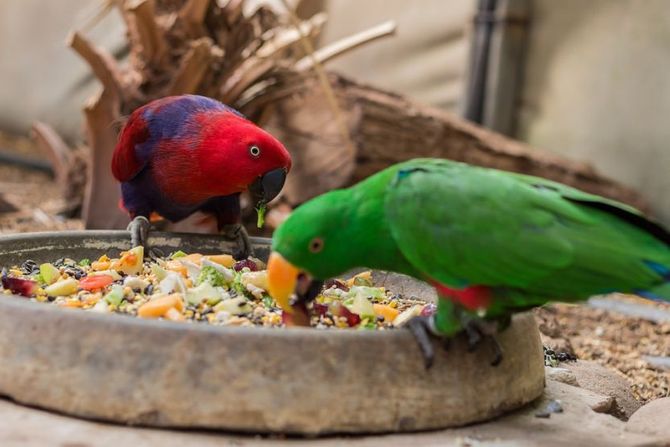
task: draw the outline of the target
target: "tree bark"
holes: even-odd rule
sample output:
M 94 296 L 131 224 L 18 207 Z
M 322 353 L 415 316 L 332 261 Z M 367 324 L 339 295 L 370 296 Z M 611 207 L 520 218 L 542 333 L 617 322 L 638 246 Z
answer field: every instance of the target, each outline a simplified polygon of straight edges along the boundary
M 286 186 L 286 198 L 294 205 L 333 188 L 352 184 L 390 165 L 413 158 L 422 157 L 445 158 L 472 164 L 543 177 L 632 205 L 644 211 L 649 211 L 648 205 L 636 191 L 598 173 L 590 164 L 571 160 L 549 152 L 536 149 L 474 124 L 446 111 L 419 104 L 400 95 L 357 83 L 342 76 L 331 74 L 330 79 L 346 119 L 355 149 L 353 174 L 346 176 L 346 169 L 342 169 L 348 162 L 344 141 L 328 108 L 324 107 L 325 99 L 318 82 L 313 79 L 305 81 L 302 88 L 276 103 L 275 111 L 266 125 L 293 153 L 294 166 Z

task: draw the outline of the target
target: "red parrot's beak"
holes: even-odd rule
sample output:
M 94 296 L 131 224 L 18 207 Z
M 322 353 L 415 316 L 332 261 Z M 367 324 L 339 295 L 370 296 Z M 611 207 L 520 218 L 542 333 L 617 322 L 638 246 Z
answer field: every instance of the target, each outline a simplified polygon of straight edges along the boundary
M 268 292 L 275 301 L 283 310 L 286 324 L 290 326 L 309 326 L 310 316 L 306 304 L 315 298 L 321 289 L 322 282 L 312 280 L 308 274 L 295 267 L 278 253 L 274 251 L 269 258 L 267 267 L 268 275 Z
M 254 205 L 257 209 L 262 204 L 267 204 L 277 196 L 282 189 L 286 179 L 287 173 L 287 169 L 283 168 L 278 168 L 268 172 L 263 175 L 258 177 L 248 188 L 251 194 Z

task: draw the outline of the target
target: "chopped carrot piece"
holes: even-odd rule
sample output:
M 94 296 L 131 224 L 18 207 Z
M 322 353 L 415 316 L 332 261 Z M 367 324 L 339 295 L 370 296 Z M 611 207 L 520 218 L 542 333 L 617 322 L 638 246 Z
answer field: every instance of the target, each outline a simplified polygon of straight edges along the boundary
M 396 309 L 390 306 L 381 304 L 374 303 L 373 306 L 375 315 L 384 317 L 385 322 L 393 322 L 400 312 Z
M 188 277 L 188 272 L 186 267 L 180 262 L 177 260 L 170 260 L 172 261 L 167 261 L 165 265 L 166 269 L 169 270 L 174 271 L 180 274 L 184 277 Z
M 221 255 L 212 255 L 206 256 L 206 258 L 213 262 L 221 265 L 228 268 L 232 268 L 236 262 L 232 256 L 227 254 L 223 254 Z
M 95 261 L 91 263 L 91 266 L 92 270 L 99 271 L 107 270 L 109 269 L 111 265 L 110 261 Z
M 170 308 L 175 308 L 179 311 L 183 311 L 184 307 L 182 297 L 178 294 L 172 294 L 162 297 L 156 298 L 142 305 L 138 310 L 138 316 L 144 318 L 156 318 L 164 316 Z
M 349 288 L 350 287 L 354 286 L 356 283 L 356 279 L 360 279 L 368 282 L 372 282 L 372 272 L 370 271 L 365 271 L 358 274 L 357 274 L 348 280 L 347 279 L 346 284 Z
M 195 264 L 200 265 L 203 257 L 203 255 L 199 253 L 192 253 L 194 254 L 189 254 L 180 258 L 177 258 L 181 261 L 182 260 L 186 260 L 194 263 Z
M 75 299 L 71 300 L 68 300 L 62 304 L 61 305 L 62 307 L 77 308 L 81 307 L 85 304 L 80 301 Z

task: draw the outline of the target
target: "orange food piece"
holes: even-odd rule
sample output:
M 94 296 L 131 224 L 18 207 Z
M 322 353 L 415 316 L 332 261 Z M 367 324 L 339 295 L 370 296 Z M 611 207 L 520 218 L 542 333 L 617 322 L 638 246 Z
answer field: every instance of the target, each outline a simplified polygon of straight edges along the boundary
M 181 312 L 184 307 L 182 299 L 178 293 L 169 295 L 154 299 L 142 305 L 138 310 L 138 316 L 144 318 L 157 318 L 165 316 L 172 307 Z
M 113 283 L 113 278 L 109 275 L 95 275 L 93 276 L 88 276 L 80 280 L 79 284 L 79 288 L 90 291 L 104 288 Z
M 95 261 L 91 263 L 91 266 L 92 270 L 98 271 L 109 270 L 109 269 L 111 265 L 110 261 Z
M 177 260 L 171 260 L 166 262 L 165 267 L 167 270 L 174 271 L 181 274 L 184 278 L 188 276 L 188 271 L 186 267 L 180 262 Z
M 174 307 L 169 309 L 168 309 L 166 313 L 164 315 L 165 318 L 172 321 L 184 321 L 185 319 L 184 315 L 179 311 L 175 308 Z
M 137 262 L 137 257 L 135 254 L 128 252 L 123 252 L 120 259 L 115 263 L 114 268 L 117 270 L 121 269 L 124 267 L 135 265 Z
M 199 253 L 192 253 L 194 254 L 189 254 L 180 258 L 177 259 L 180 260 L 186 260 L 192 262 L 197 265 L 200 265 L 203 257 L 203 255 Z
M 210 255 L 206 258 L 213 262 L 221 265 L 227 268 L 232 268 L 236 262 L 232 256 L 227 254 L 223 254 L 219 255 Z
M 62 304 L 60 305 L 63 307 L 74 308 L 78 308 L 83 306 L 85 304 L 78 300 L 68 300 Z
M 375 315 L 380 316 L 380 315 L 384 317 L 385 322 L 393 322 L 400 312 L 396 309 L 387 305 L 380 304 L 376 303 L 373 303 L 373 307 L 374 309 Z
M 97 293 L 89 296 L 85 299 L 83 303 L 87 305 L 93 305 L 97 303 L 102 297 L 103 296 L 99 293 Z
M 355 280 L 358 278 L 368 281 L 372 281 L 372 272 L 370 271 L 366 271 L 359 273 L 354 276 L 345 282 L 348 287 L 351 287 L 355 285 Z

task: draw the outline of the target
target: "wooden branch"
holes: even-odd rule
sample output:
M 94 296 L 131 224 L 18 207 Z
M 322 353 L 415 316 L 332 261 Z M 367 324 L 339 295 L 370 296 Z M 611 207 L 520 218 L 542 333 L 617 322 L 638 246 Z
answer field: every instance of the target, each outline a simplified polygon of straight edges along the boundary
M 121 98 L 123 97 L 122 80 L 122 76 L 117 64 L 113 57 L 105 50 L 101 48 L 97 48 L 89 41 L 78 32 L 73 32 L 68 39 L 68 45 L 80 55 L 89 65 L 96 76 L 102 84 L 104 89 L 110 93 L 117 95 Z
M 220 95 L 223 102 L 233 104 L 246 89 L 263 77 L 275 67 L 282 52 L 299 43 L 304 36 L 313 37 L 319 34 L 326 20 L 326 14 L 320 13 L 301 23 L 300 29 L 292 28 L 275 28 L 268 31 L 261 37 L 263 44 L 253 52 L 253 55 L 247 58 L 221 81 Z
M 396 24 L 392 21 L 388 21 L 374 27 L 356 34 L 337 41 L 318 50 L 312 55 L 305 56 L 295 64 L 296 71 L 306 71 L 312 69 L 315 61 L 319 63 L 323 64 L 339 56 L 366 44 L 378 39 L 394 35 L 396 30 Z
M 11 213 L 15 212 L 19 210 L 15 205 L 8 201 L 7 200 L 4 196 L 0 194 L 0 214 Z
M 533 148 L 473 124 L 445 111 L 416 103 L 399 95 L 356 83 L 343 77 L 331 74 L 330 79 L 346 114 L 351 136 L 356 145 L 354 174 L 349 176 L 343 166 L 346 161 L 346 152 L 338 142 L 338 134 L 330 117 L 330 123 L 324 114 L 323 99 L 320 83 L 313 78 L 305 82 L 303 90 L 281 100 L 276 104 L 277 110 L 265 127 L 292 150 L 294 164 L 285 188 L 285 196 L 293 206 L 325 191 L 354 183 L 390 165 L 416 157 L 436 157 L 544 177 L 632 205 L 644 211 L 649 211 L 648 205 L 637 192 L 598 173 L 591 165 L 570 160 L 555 154 Z
M 201 27 L 205 19 L 210 2 L 210 0 L 188 0 L 178 13 L 180 19 L 190 26 Z
M 226 4 L 222 9 L 225 16 L 229 25 L 231 25 L 238 21 L 242 16 L 244 0 L 229 0 Z
M 145 63 L 157 64 L 159 65 L 164 62 L 167 51 L 166 41 L 163 30 L 158 26 L 156 19 L 156 10 L 154 0 L 130 0 L 126 2 L 124 9 L 130 18 L 128 25 L 131 39 L 136 46 L 143 58 Z
M 212 61 L 223 56 L 223 51 L 216 46 L 217 52 L 215 49 L 212 40 L 208 38 L 202 38 L 193 42 L 192 47 L 182 59 L 179 68 L 175 74 L 171 84 L 167 91 L 169 95 L 173 95 L 195 93 L 198 91 L 198 87 L 208 70 Z
M 53 168 L 56 181 L 63 189 L 67 181 L 67 175 L 72 155 L 71 150 L 52 127 L 45 123 L 37 121 L 32 126 L 32 131 L 37 145 L 49 160 Z
M 251 58 L 243 62 L 241 66 L 230 75 L 225 81 L 219 90 L 219 94 L 222 101 L 227 104 L 235 104 L 240 95 L 250 86 L 273 69 L 276 66 L 274 61 L 265 59 Z
M 327 20 L 327 14 L 323 13 L 317 13 L 309 19 L 300 23 L 299 29 L 293 28 L 276 28 L 265 33 L 261 38 L 264 42 L 262 46 L 255 52 L 255 56 L 261 58 L 269 58 L 299 42 L 302 36 L 313 38 L 320 33 Z
M 111 161 L 113 152 L 117 139 L 117 134 L 112 125 L 119 117 L 119 104 L 117 99 L 105 90 L 89 102 L 85 108 L 86 124 L 90 149 L 90 162 L 88 168 L 88 179 L 84 197 L 82 216 L 86 229 L 100 229 L 125 228 L 129 219 L 118 207 L 120 196 L 120 187 L 111 174 Z

